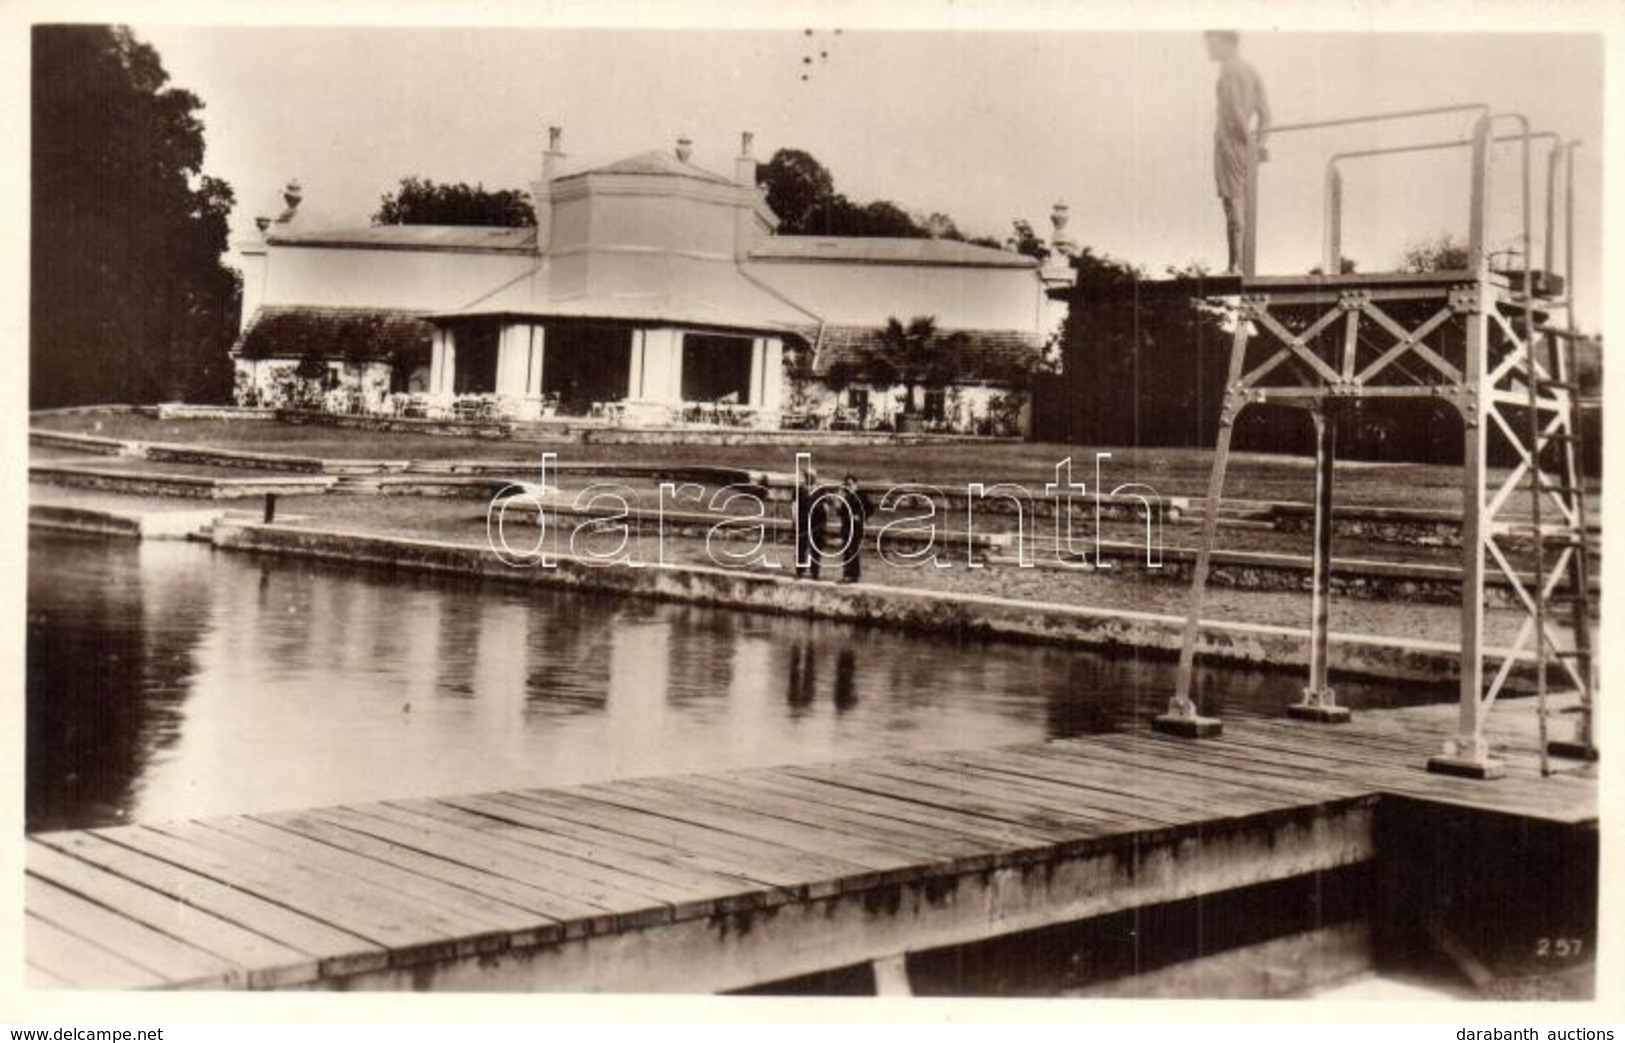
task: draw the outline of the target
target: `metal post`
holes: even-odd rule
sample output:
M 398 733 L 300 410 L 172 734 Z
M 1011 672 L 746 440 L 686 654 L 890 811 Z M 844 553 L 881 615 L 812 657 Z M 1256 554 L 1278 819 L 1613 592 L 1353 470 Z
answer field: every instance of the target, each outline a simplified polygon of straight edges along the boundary
M 1341 223 L 1343 200 L 1343 178 L 1334 160 L 1327 168 L 1324 263 L 1324 274 L 1335 277 L 1341 273 Z
M 1224 403 L 1203 517 L 1202 534 L 1192 578 L 1191 604 L 1183 633 L 1175 693 L 1166 714 L 1154 718 L 1152 726 L 1155 730 L 1191 738 L 1211 737 L 1222 733 L 1222 722 L 1217 718 L 1201 716 L 1193 699 L 1195 651 L 1199 636 L 1212 550 L 1216 541 L 1218 517 L 1235 421 L 1246 400 L 1238 385 L 1244 369 L 1249 336 L 1249 322 L 1245 311 L 1238 318 L 1233 337 Z
M 1548 278 L 1555 272 L 1555 196 L 1557 180 L 1557 173 L 1562 151 L 1561 147 L 1553 147 L 1548 156 L 1546 192 L 1543 271 Z
M 1491 757 L 1483 731 L 1483 611 L 1485 566 L 1486 480 L 1486 443 L 1484 423 L 1489 397 L 1486 376 L 1489 318 L 1485 311 L 1488 282 L 1481 270 L 1476 283 L 1477 303 L 1465 317 L 1466 337 L 1464 368 L 1465 402 L 1461 408 L 1464 424 L 1463 495 L 1461 536 L 1463 552 L 1461 590 L 1461 639 L 1458 737 L 1447 742 L 1444 753 L 1429 760 L 1428 771 L 1484 779 L 1500 777 L 1505 772 L 1503 763 Z M 1475 210 L 1474 228 L 1481 228 L 1481 215 Z
M 1486 203 L 1489 193 L 1488 141 L 1491 122 L 1487 114 L 1476 122 L 1472 133 L 1468 247 L 1468 268 L 1479 275 L 1485 270 L 1487 259 L 1485 248 Z
M 1345 723 L 1352 717 L 1348 708 L 1337 704 L 1335 692 L 1329 683 L 1329 608 L 1331 597 L 1331 576 L 1333 481 L 1338 416 L 1329 405 L 1318 404 L 1309 410 L 1314 425 L 1315 445 L 1314 544 L 1312 574 L 1310 677 L 1301 702 L 1288 707 L 1289 717 L 1323 723 Z

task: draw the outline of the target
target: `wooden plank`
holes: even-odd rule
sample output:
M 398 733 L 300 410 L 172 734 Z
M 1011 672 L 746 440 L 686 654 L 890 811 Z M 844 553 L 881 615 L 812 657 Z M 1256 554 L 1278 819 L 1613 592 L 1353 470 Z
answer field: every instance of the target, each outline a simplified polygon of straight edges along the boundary
M 952 834 L 915 828 L 894 819 L 890 820 L 825 804 L 788 798 L 764 787 L 744 785 L 736 781 L 709 777 L 690 776 L 681 780 L 686 792 L 697 792 L 712 800 L 736 807 L 746 808 L 791 822 L 803 823 L 825 829 L 838 829 L 872 842 L 891 843 L 899 850 L 923 862 L 954 861 L 969 864 L 996 851 L 990 845 Z M 650 784 L 663 784 L 666 780 L 652 780 Z
M 769 851 L 773 857 L 800 867 L 803 874 L 825 879 L 870 880 L 875 869 L 891 869 L 897 860 L 894 852 L 876 852 L 873 857 L 884 863 L 877 867 L 847 851 L 821 846 L 806 839 L 806 831 L 788 827 L 761 816 L 712 812 L 689 804 L 658 790 L 643 787 L 635 781 L 580 787 L 580 792 L 592 800 L 656 818 L 664 824 L 676 824 L 684 835 L 702 843 L 715 843 L 718 836 L 748 852 Z
M 534 912 L 354 851 L 346 850 L 250 818 L 232 816 L 203 820 L 199 825 L 230 839 L 234 845 L 252 845 L 279 859 L 321 871 L 339 879 L 348 878 L 372 888 L 392 891 L 408 899 L 416 909 L 436 917 L 455 933 L 477 939 L 496 932 L 510 938 L 516 933 L 546 930 L 547 920 Z
M 1373 790 L 1442 801 L 1483 810 L 1495 810 L 1566 822 L 1582 822 L 1595 815 L 1594 792 L 1584 785 L 1567 789 L 1569 780 L 1508 778 L 1486 781 L 1464 780 L 1428 773 L 1420 761 L 1401 766 L 1320 749 L 1307 754 L 1287 736 L 1281 737 L 1239 730 L 1233 735 L 1227 734 L 1221 742 L 1260 759 L 1294 760 L 1328 776 L 1365 781 Z
M 716 803 L 697 791 L 640 782 L 616 783 L 616 792 L 637 801 L 642 809 L 749 838 L 755 837 L 816 856 L 830 856 L 862 868 L 879 872 L 919 867 L 919 856 L 898 849 L 895 845 L 884 846 L 850 834 L 797 822 L 790 822 L 734 805 Z
M 151 988 L 167 984 L 161 975 L 113 954 L 100 945 L 82 938 L 43 919 L 28 911 L 25 915 L 25 946 L 28 964 L 59 980 L 78 988 L 121 989 Z
M 190 837 L 139 826 L 120 827 L 100 832 L 105 838 L 157 858 L 169 860 L 225 884 L 297 910 L 387 949 L 389 962 L 404 958 L 450 955 L 457 949 L 449 922 L 420 909 L 402 896 L 352 880 L 314 871 L 285 859 L 277 860 L 263 852 L 243 851 L 222 834 L 208 844 L 194 842 Z M 209 832 L 193 826 L 187 833 Z
M 1042 844 L 1040 839 L 1015 836 L 987 820 L 932 810 L 923 805 L 837 788 L 800 778 L 757 770 L 747 773 L 732 773 L 706 778 L 699 783 L 721 794 L 730 792 L 740 802 L 750 801 L 790 816 L 808 816 L 862 831 L 876 838 L 896 837 L 925 856 L 965 859 L 992 858 L 1023 846 Z
M 256 816 L 269 824 L 376 859 L 407 870 L 424 874 L 449 885 L 465 888 L 524 911 L 531 926 L 524 928 L 525 936 L 515 938 L 512 944 L 525 945 L 552 941 L 565 935 L 567 922 L 607 912 L 587 902 L 532 886 L 459 861 L 450 861 L 391 840 L 347 828 L 337 808 L 303 813 L 280 813 Z
M 790 774 L 819 779 L 841 786 L 898 796 L 929 805 L 980 815 L 1040 833 L 1051 843 L 1060 843 L 1109 832 L 1109 828 L 1097 820 L 1058 811 L 1047 811 L 1015 803 L 1002 797 L 984 797 L 959 785 L 956 779 L 928 778 L 926 772 L 896 773 L 887 771 L 881 766 L 859 769 L 842 765 L 838 770 L 797 766 L 784 769 Z
M 988 845 L 1000 853 L 1037 850 L 1049 847 L 1053 842 L 1049 836 L 986 817 L 912 801 L 893 795 L 841 786 L 824 780 L 791 775 L 781 769 L 757 770 L 727 773 L 722 778 L 739 780 L 743 784 L 781 792 L 794 799 L 826 804 L 840 808 L 860 809 L 881 819 L 929 830 L 939 830 L 946 835 L 963 836 Z
M 490 837 L 555 854 L 567 855 L 584 862 L 606 866 L 655 883 L 672 892 L 689 896 L 686 901 L 704 900 L 730 912 L 763 905 L 763 884 L 745 878 L 693 867 L 682 862 L 663 858 L 668 850 L 654 845 L 642 846 L 632 838 L 600 832 L 565 821 L 524 813 L 534 824 L 522 825 L 509 818 L 495 817 L 436 800 L 416 799 L 369 806 L 368 811 L 376 815 L 390 809 L 408 812 L 426 819 L 461 827 L 483 837 Z M 611 842 L 625 841 L 624 847 Z
M 591 814 L 582 814 L 580 802 L 570 802 L 562 813 L 540 800 L 526 799 L 510 792 L 463 797 L 445 797 L 437 801 L 454 808 L 552 835 L 568 836 L 615 853 L 629 852 L 651 863 L 664 863 L 683 869 L 710 872 L 746 880 L 759 889 L 760 905 L 769 905 L 805 897 L 799 878 L 787 881 L 785 872 L 765 870 L 759 861 L 750 865 L 720 849 L 692 850 L 627 832 L 638 827 L 637 821 L 628 826 L 619 825 L 619 809 L 606 807 L 600 821 L 592 821 Z
M 380 945 L 288 908 L 155 857 L 113 843 L 89 833 L 61 832 L 37 834 L 30 839 L 151 889 L 181 904 L 207 913 L 319 958 L 324 974 L 346 973 L 377 968 L 387 963 L 387 953 Z
M 1229 747 L 1211 742 L 1185 743 L 1181 749 L 1164 757 L 1163 767 L 1170 772 L 1186 772 L 1197 766 L 1209 767 L 1229 777 L 1255 779 L 1260 785 L 1308 799 L 1342 799 L 1361 796 L 1371 791 L 1371 787 L 1365 783 L 1333 779 L 1311 771 L 1275 762 L 1239 756 Z M 1140 756 L 1146 740 L 1125 738 L 1121 745 L 1114 743 L 1104 748 L 1133 756 Z M 1184 740 L 1164 739 L 1158 743 L 1170 745 Z M 1149 752 L 1156 756 L 1160 751 L 1153 749 Z
M 956 793 L 966 794 L 1047 815 L 1070 834 L 1067 839 L 1076 838 L 1079 827 L 1088 827 L 1083 836 L 1177 825 L 1193 819 L 1193 813 L 1165 805 L 1157 807 L 1152 814 L 1147 803 L 1131 812 L 1108 808 L 1108 804 L 1122 804 L 1131 799 L 1115 794 L 1112 799 L 1090 802 L 1077 789 L 1062 787 L 1033 777 L 1017 778 L 1005 772 L 989 771 L 970 760 L 942 758 L 935 763 L 910 760 L 875 768 L 876 773 L 903 781 L 916 781 L 939 786 Z
M 144 925 L 244 969 L 248 987 L 265 988 L 291 985 L 314 979 L 319 975 L 319 961 L 313 956 L 288 947 L 146 887 L 33 841 L 25 844 L 26 871 Z
M 1218 784 L 1201 785 L 1178 773 L 1157 771 L 1144 765 L 1058 756 L 1041 751 L 1001 752 L 996 757 L 972 752 L 954 759 L 953 764 L 968 775 L 984 775 L 1010 780 L 1012 784 L 1082 806 L 1115 806 L 1127 823 L 1178 825 L 1201 819 L 1233 817 L 1272 809 L 1284 803 L 1279 794 L 1267 799 L 1256 791 L 1235 791 Z
M 1005 758 L 1005 762 L 1031 768 L 1052 765 L 1058 779 L 1076 780 L 1081 784 L 1099 783 L 1102 775 L 1130 784 L 1132 789 L 1181 806 L 1216 811 L 1222 806 L 1236 803 L 1266 807 L 1353 796 L 1350 785 L 1332 786 L 1322 781 L 1302 782 L 1296 779 L 1266 777 L 1219 763 L 1203 760 L 1181 748 L 1155 760 L 1145 756 L 1143 744 L 1128 743 L 1100 743 L 1086 748 L 1022 751 Z
M 25 876 L 24 902 L 30 914 L 76 936 L 91 941 L 105 951 L 153 972 L 170 985 L 197 987 L 241 986 L 245 977 L 242 969 L 216 956 L 193 947 L 59 887 L 42 878 L 30 874 Z
M 1091 793 L 1078 786 L 1058 783 L 1030 774 L 1019 776 L 1010 773 L 1003 758 L 991 758 L 997 766 L 989 768 L 970 754 L 964 759 L 943 759 L 936 763 L 902 762 L 896 769 L 881 768 L 876 771 L 892 777 L 928 782 L 959 792 L 1007 801 L 1011 804 L 1056 816 L 1063 822 L 1081 821 L 1094 823 L 1096 833 L 1125 832 L 1179 825 L 1195 820 L 1205 814 L 1164 801 L 1138 799 L 1118 784 L 1111 791 Z M 1103 776 L 1096 775 L 1094 782 L 1103 782 Z
M 317 815 L 354 831 L 431 854 L 440 860 L 450 860 L 493 877 L 523 885 L 535 892 L 535 901 L 551 894 L 551 905 L 562 910 L 574 906 L 574 911 L 564 919 L 611 917 L 602 929 L 629 928 L 671 919 L 670 896 L 658 884 L 604 869 L 599 875 L 570 860 L 548 856 L 547 852 L 395 808 L 369 806 L 364 809 L 330 809 Z
M 706 857 L 718 868 L 740 872 L 787 889 L 799 897 L 838 889 L 837 881 L 866 874 L 865 868 L 828 859 L 810 858 L 795 850 L 636 810 L 628 798 L 619 803 L 593 800 L 575 791 L 564 793 L 526 791 L 503 795 L 503 799 L 527 806 L 533 805 L 565 817 Z
M 1249 789 L 1233 789 L 1215 782 L 1201 782 L 1177 773 L 1161 771 L 1135 760 L 1116 763 L 1095 757 L 1072 757 L 1041 750 L 993 756 L 973 751 L 954 758 L 954 765 L 968 774 L 1002 778 L 1019 787 L 1031 787 L 1044 796 L 1085 805 L 1115 807 L 1130 821 L 1176 826 L 1196 821 L 1241 817 L 1303 801 Z

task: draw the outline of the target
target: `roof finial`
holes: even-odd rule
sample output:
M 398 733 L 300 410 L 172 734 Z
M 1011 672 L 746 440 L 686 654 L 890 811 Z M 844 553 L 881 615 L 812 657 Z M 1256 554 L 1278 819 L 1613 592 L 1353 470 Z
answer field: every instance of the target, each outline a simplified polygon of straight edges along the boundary
M 678 160 L 684 163 L 689 162 L 692 152 L 692 141 L 687 135 L 678 138 L 675 153 Z

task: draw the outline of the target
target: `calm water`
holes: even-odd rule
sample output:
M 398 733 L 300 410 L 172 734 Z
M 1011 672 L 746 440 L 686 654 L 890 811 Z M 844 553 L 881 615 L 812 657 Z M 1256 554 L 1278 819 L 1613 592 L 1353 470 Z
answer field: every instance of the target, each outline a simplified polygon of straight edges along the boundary
M 969 642 L 687 606 L 607 599 L 219 552 L 195 544 L 127 542 L 33 532 L 29 543 L 27 681 L 27 825 L 38 830 L 842 758 L 895 751 L 996 745 L 1111 730 L 1132 716 L 1161 712 L 1172 685 L 1172 666 L 1020 644 Z M 1230 709 L 1277 710 L 1295 698 L 1302 681 L 1294 675 L 1226 672 L 1206 679 Z M 1379 694 L 1347 686 L 1339 691 L 1355 706 L 1374 704 Z M 1405 699 L 1448 698 L 1448 693 L 1416 691 Z

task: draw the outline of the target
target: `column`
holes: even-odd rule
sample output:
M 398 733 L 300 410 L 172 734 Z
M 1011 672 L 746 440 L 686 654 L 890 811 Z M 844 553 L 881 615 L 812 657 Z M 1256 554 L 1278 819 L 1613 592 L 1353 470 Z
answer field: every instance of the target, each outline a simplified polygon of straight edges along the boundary
M 752 338 L 750 373 L 746 403 L 759 409 L 763 400 L 765 373 L 764 357 L 765 353 L 765 338 Z
M 529 343 L 530 325 L 510 324 L 502 327 L 499 339 L 495 386 L 495 394 L 514 400 L 516 405 L 525 395 L 530 357 Z
M 632 344 L 629 361 L 627 401 L 637 401 L 643 399 L 647 330 L 635 329 L 631 332 Z
M 646 334 L 642 398 L 648 401 L 674 406 L 681 403 L 681 385 L 683 338 L 679 331 L 669 328 L 647 330 Z
M 444 363 L 444 329 L 437 326 L 433 328 L 431 339 L 431 348 L 430 371 L 428 386 L 429 393 L 438 393 L 440 389 Z
M 783 364 L 783 341 L 779 338 L 765 338 L 763 344 L 763 373 L 762 392 L 759 408 L 764 413 L 777 414 L 782 410 L 783 384 L 784 379 Z
M 541 416 L 543 401 L 543 369 L 545 358 L 545 327 L 531 324 L 528 328 L 529 334 L 527 340 L 527 360 L 525 386 L 525 405 L 521 415 L 526 419 L 534 419 Z
M 431 357 L 430 393 L 436 395 L 451 395 L 455 388 L 455 335 L 449 328 L 437 327 L 432 337 Z
M 634 400 L 628 414 L 636 423 L 656 425 L 669 423 L 672 409 L 681 404 L 682 337 L 679 331 L 668 327 L 639 331 L 634 342 L 629 398 Z

